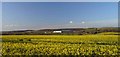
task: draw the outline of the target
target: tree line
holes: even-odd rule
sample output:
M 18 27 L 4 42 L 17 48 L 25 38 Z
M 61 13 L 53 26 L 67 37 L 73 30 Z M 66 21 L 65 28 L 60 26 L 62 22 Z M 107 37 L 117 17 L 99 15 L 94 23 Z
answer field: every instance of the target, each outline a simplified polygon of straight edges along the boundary
M 81 35 L 92 34 L 96 34 L 104 32 L 120 32 L 119 29 L 120 28 L 115 27 L 109 28 L 111 27 L 107 27 L 105 28 L 73 28 L 59 29 L 50 29 L 36 30 L 26 30 L 12 31 L 2 31 L 2 33 L 0 34 L 5 35 Z M 53 31 L 61 31 L 61 33 L 53 33 Z

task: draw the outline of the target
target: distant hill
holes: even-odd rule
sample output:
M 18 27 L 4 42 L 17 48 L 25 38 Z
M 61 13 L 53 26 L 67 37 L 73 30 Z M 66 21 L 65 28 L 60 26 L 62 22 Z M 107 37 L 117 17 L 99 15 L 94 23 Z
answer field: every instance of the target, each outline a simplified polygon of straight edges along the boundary
M 106 32 L 120 32 L 118 28 L 116 27 L 104 27 L 102 28 L 69 28 L 55 29 L 48 29 L 34 30 L 25 30 L 11 31 L 2 31 L 2 35 L 57 35 L 55 34 L 60 35 L 81 35 L 92 34 L 96 34 Z

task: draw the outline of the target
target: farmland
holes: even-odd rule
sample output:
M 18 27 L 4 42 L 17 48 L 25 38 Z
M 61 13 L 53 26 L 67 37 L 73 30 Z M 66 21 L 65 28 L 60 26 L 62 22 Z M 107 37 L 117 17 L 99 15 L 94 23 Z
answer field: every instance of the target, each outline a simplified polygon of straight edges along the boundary
M 120 46 L 118 46 L 118 35 L 109 35 L 98 34 L 94 35 L 3 35 L 2 38 L 2 55 L 48 55 L 46 56 L 55 55 L 82 55 L 80 56 L 85 55 L 118 55 L 118 49 Z

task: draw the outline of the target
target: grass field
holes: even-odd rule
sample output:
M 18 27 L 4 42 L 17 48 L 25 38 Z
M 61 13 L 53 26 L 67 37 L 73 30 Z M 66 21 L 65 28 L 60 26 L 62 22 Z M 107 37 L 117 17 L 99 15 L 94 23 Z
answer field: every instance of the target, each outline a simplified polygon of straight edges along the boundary
M 118 35 L 103 35 L 99 34 L 101 35 L 3 35 L 2 38 L 2 54 L 5 55 L 49 55 L 47 56 L 52 55 L 118 55 L 118 49 L 120 46 L 118 46 Z

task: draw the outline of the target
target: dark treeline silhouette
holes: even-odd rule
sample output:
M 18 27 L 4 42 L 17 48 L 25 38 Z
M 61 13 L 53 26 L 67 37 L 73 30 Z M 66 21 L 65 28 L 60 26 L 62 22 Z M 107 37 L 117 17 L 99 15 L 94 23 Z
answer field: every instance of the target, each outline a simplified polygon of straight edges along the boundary
M 103 27 L 105 28 L 73 28 L 59 29 L 49 29 L 35 30 L 26 30 L 12 31 L 2 31 L 2 33 L 0 34 L 5 35 L 81 35 L 92 34 L 96 34 L 104 32 L 120 32 L 118 27 L 105 27 L 107 28 Z

